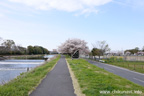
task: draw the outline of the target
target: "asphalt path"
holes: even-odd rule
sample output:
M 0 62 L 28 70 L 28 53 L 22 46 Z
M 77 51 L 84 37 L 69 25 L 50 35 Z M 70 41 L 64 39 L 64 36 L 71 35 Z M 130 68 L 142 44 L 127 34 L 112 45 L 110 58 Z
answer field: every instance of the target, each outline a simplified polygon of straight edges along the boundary
M 91 60 L 87 60 L 88 62 L 99 67 L 104 69 L 110 72 L 122 77 L 127 79 L 133 82 L 142 86 L 144 86 L 144 74 L 136 72 L 123 68 L 111 65 L 98 62 Z
M 55 67 L 52 71 L 48 73 L 46 77 L 36 89 L 37 90 L 35 90 L 29 95 L 32 96 L 77 96 L 74 93 L 74 91 L 72 83 L 72 79 L 71 79 L 69 71 L 66 63 L 65 58 L 64 56 L 61 56 L 60 60 L 58 62 Z

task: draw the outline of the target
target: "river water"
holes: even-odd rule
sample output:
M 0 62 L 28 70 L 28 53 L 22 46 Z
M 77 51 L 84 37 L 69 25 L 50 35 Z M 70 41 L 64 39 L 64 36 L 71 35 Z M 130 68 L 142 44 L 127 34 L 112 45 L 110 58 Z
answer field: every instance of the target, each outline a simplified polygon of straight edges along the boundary
M 36 67 L 44 63 L 44 60 L 18 60 L 14 59 L 16 60 L 4 60 L 0 61 L 0 85 L 3 84 L 4 84 L 11 80 L 15 78 L 19 75 L 21 74 L 19 73 L 26 72 L 27 72 L 27 68 L 31 69 Z M 47 57 L 51 58 L 55 55 L 49 55 Z

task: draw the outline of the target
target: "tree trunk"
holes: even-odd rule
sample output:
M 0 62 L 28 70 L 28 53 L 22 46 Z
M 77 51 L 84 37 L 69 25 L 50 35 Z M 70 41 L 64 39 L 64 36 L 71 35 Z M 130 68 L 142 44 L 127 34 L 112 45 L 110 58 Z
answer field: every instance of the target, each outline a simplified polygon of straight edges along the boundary
M 100 54 L 99 56 L 99 61 L 100 59 Z
M 94 55 L 94 60 L 96 60 L 96 57 Z

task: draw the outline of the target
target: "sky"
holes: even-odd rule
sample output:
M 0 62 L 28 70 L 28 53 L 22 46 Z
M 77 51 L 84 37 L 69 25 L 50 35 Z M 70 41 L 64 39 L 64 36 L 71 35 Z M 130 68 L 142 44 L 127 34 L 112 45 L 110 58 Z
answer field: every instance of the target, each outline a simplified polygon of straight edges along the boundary
M 131 49 L 137 47 L 141 49 L 144 45 L 144 0 L 0 0 L 0 36 L 4 39 L 10 39 L 14 40 L 17 45 L 20 45 L 25 47 L 29 45 L 39 45 L 49 49 L 49 50 L 56 49 L 64 42 L 68 39 L 77 38 L 84 40 L 88 43 L 89 48 L 92 49 L 92 44 L 94 44 L 98 41 L 102 41 L 104 40 L 108 43 L 111 50 L 120 50 Z

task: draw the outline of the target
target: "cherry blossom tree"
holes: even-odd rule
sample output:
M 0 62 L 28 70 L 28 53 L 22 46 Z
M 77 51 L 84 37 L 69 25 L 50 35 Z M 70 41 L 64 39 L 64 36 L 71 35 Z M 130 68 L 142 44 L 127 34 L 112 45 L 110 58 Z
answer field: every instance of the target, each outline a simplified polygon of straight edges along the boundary
M 74 38 L 76 39 L 69 39 L 67 40 L 58 47 L 58 51 L 61 53 L 66 53 L 71 55 L 72 54 L 76 51 L 79 51 L 80 54 L 88 54 L 89 53 L 89 49 L 87 45 L 87 44 L 88 43 L 83 40 L 78 39 Z

